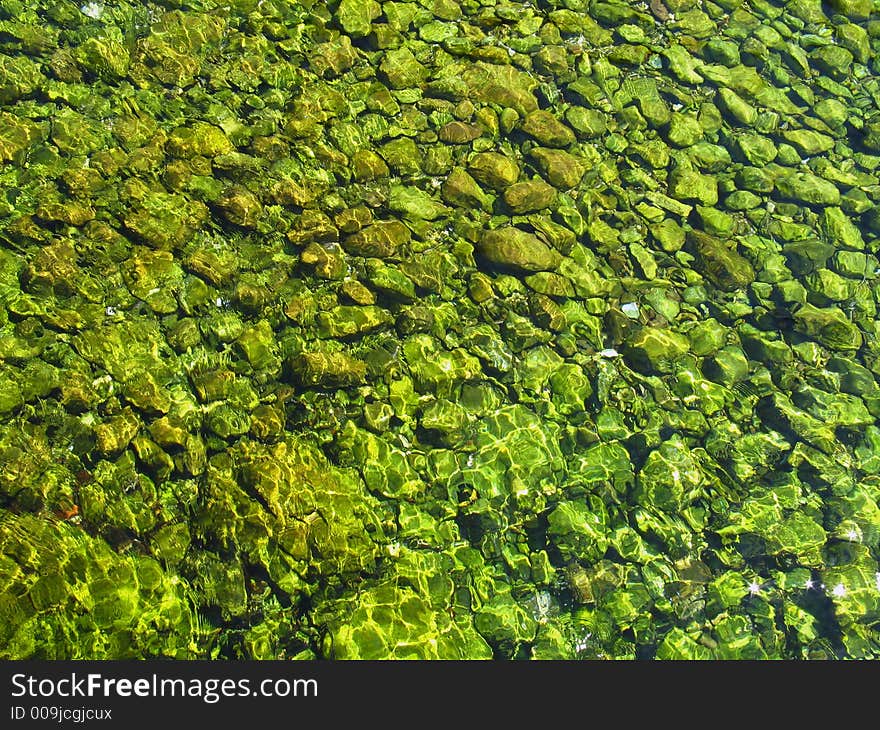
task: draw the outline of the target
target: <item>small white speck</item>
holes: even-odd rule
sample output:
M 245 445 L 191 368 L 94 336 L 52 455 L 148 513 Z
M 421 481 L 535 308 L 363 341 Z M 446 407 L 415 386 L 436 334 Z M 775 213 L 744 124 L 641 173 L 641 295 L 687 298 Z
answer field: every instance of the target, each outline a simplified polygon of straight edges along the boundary
M 601 350 L 598 354 L 603 357 L 608 358 L 615 358 L 619 356 L 619 352 L 612 348 L 610 348 Z
M 838 583 L 832 590 L 832 594 L 836 597 L 842 597 L 846 596 L 847 591 L 845 587 L 842 583 Z
M 112 306 L 107 306 L 105 309 L 105 315 L 110 316 L 114 316 L 117 312 L 116 308 Z
M 857 541 L 859 538 L 858 532 L 854 529 L 850 529 L 846 534 L 847 539 L 851 541 Z
M 678 102 L 676 102 L 671 105 L 674 112 L 675 111 L 679 111 L 683 108 L 683 104 Z
M 750 594 L 755 595 L 759 594 L 761 590 L 761 585 L 754 581 L 749 584 L 748 589 Z
M 875 575 L 875 584 L 878 591 L 880 591 L 880 572 L 876 572 Z
M 635 302 L 629 302 L 622 305 L 621 310 L 626 316 L 633 319 L 638 319 L 640 312 L 638 304 Z
M 104 11 L 104 5 L 101 3 L 93 2 L 89 2 L 80 7 L 80 11 L 85 15 L 93 19 L 100 19 Z
M 147 296 L 151 296 L 160 292 L 162 288 L 158 287 L 154 287 L 156 288 L 152 288 L 148 293 L 147 291 Z
M 806 590 L 810 590 L 814 588 L 815 587 L 815 583 L 812 579 L 808 579 L 805 583 L 805 588 Z

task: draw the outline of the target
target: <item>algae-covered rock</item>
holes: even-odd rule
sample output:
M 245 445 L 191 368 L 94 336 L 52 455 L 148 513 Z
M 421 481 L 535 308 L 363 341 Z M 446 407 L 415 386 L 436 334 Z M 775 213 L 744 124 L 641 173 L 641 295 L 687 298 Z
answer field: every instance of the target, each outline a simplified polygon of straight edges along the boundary
M 356 384 L 364 382 L 366 375 L 366 364 L 343 353 L 308 352 L 299 355 L 292 359 L 289 365 L 291 373 L 303 386 L 327 386 L 331 387 Z
M 168 250 L 181 247 L 190 241 L 208 217 L 207 207 L 200 202 L 188 200 L 179 195 L 164 193 L 151 193 L 124 216 L 125 225 L 137 236 L 156 248 Z
M 452 205 L 467 208 L 474 208 L 479 209 L 489 207 L 489 198 L 476 181 L 467 171 L 460 167 L 454 167 L 441 186 L 441 195 L 446 202 Z
M 0 111 L 0 160 L 6 161 L 14 159 L 39 137 L 40 130 L 38 126 L 26 118 L 22 118 L 4 111 Z
M 795 172 L 778 177 L 775 183 L 777 193 L 781 198 L 812 205 L 826 205 L 837 206 L 840 200 L 840 192 L 835 184 L 809 173 Z
M 575 136 L 569 127 L 557 119 L 551 112 L 544 110 L 535 110 L 527 115 L 522 123 L 522 130 L 544 146 L 554 148 L 566 147 L 575 141 Z
M 589 562 L 597 559 L 603 555 L 608 544 L 607 528 L 605 514 L 592 512 L 589 505 L 576 502 L 560 502 L 548 517 L 548 533 L 557 548 L 561 550 L 566 560 L 571 560 Z
M 664 442 L 649 454 L 637 476 L 636 485 L 636 495 L 644 504 L 672 512 L 677 512 L 686 504 L 698 496 L 704 479 L 698 463 L 694 459 L 686 445 L 679 439 Z
M 689 342 L 686 337 L 674 331 L 651 327 L 643 327 L 633 333 L 625 344 L 624 354 L 631 363 L 632 367 L 646 373 L 657 372 L 673 372 L 675 360 L 688 352 Z
M 803 304 L 794 314 L 794 318 L 796 330 L 810 336 L 820 343 L 834 350 L 854 350 L 860 347 L 863 340 L 862 335 L 857 326 L 839 308 L 830 306 L 821 308 L 808 304 Z
M 483 234 L 478 245 L 478 252 L 490 263 L 523 271 L 542 271 L 555 269 L 562 260 L 561 255 L 544 243 L 534 235 L 515 227 L 505 227 L 492 231 L 488 231 Z
M 486 103 L 492 103 L 515 110 L 522 115 L 538 110 L 538 102 L 533 92 L 538 84 L 537 80 L 530 74 L 518 69 L 511 65 L 500 65 L 478 61 L 467 66 L 461 75 L 473 99 Z
M 506 204 L 514 214 L 521 214 L 543 210 L 551 206 L 556 198 L 556 190 L 541 179 L 535 179 L 516 183 L 506 188 L 503 197 Z
M 379 221 L 360 230 L 345 239 L 343 246 L 347 252 L 353 255 L 378 258 L 390 258 L 400 255 L 404 246 L 410 241 L 411 234 L 408 228 L 401 222 L 394 220 L 388 221 Z
M 692 230 L 687 233 L 686 238 L 688 249 L 695 257 L 695 266 L 716 285 L 725 290 L 729 291 L 743 288 L 755 280 L 755 273 L 752 265 L 729 244 L 715 237 L 697 230 Z
M 516 182 L 519 176 L 519 166 L 507 156 L 496 152 L 486 152 L 475 154 L 469 161 L 467 170 L 473 178 L 482 184 L 497 190 L 502 190 Z
M 442 612 L 436 612 L 426 600 L 411 588 L 406 586 L 380 585 L 365 593 L 354 608 L 349 608 L 344 619 L 334 623 L 335 629 L 332 634 L 331 656 L 338 659 L 424 659 L 445 660 L 470 658 L 489 659 L 492 655 L 490 647 L 471 625 L 460 626 Z
M 536 148 L 529 152 L 539 168 L 545 176 L 549 183 L 560 189 L 564 190 L 578 186 L 586 171 L 586 167 L 578 158 L 562 150 L 543 148 Z
M 384 78 L 392 89 L 403 89 L 419 86 L 425 79 L 428 73 L 426 68 L 419 62 L 408 48 L 404 47 L 386 52 L 379 69 Z

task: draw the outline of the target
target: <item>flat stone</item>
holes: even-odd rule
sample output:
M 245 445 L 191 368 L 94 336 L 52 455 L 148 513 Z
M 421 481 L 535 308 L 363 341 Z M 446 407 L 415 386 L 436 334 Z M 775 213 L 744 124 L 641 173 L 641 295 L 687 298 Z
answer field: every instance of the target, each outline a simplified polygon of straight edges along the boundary
M 571 129 L 560 121 L 550 112 L 546 110 L 535 110 L 527 115 L 522 124 L 522 130 L 545 146 L 557 148 L 566 147 L 575 142 L 575 136 Z
M 477 249 L 481 256 L 491 263 L 510 268 L 529 272 L 548 271 L 557 268 L 562 260 L 562 256 L 535 236 L 518 228 L 509 226 L 484 232 L 478 244 Z
M 538 211 L 550 207 L 556 198 L 557 192 L 555 188 L 540 179 L 535 179 L 514 184 L 505 189 L 503 196 L 505 202 L 512 212 L 516 214 L 521 214 Z
M 744 288 L 755 280 L 755 272 L 751 264 L 743 257 L 727 242 L 697 230 L 690 230 L 686 237 L 688 251 L 695 256 L 694 267 L 717 286 L 726 291 L 733 291 Z

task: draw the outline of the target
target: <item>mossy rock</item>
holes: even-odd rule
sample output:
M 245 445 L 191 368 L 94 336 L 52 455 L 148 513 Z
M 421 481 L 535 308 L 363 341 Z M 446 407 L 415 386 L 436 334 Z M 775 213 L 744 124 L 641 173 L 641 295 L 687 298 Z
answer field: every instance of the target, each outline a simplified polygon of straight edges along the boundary
M 534 235 L 515 227 L 505 227 L 492 231 L 486 231 L 480 239 L 477 250 L 489 263 L 521 271 L 543 271 L 555 269 L 562 260 L 562 256 Z

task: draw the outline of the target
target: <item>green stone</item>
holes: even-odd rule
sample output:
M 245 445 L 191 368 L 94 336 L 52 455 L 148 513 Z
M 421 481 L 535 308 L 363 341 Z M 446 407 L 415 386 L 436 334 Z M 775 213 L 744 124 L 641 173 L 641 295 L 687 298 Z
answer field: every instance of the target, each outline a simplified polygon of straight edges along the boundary
M 715 237 L 699 231 L 693 230 L 687 233 L 687 250 L 695 256 L 694 264 L 698 271 L 708 278 L 717 286 L 727 291 L 732 291 L 746 287 L 756 278 L 752 265 L 729 244 Z
M 746 126 L 753 126 L 758 118 L 758 112 L 756 108 L 743 99 L 735 92 L 727 88 L 720 88 L 718 92 L 719 108 L 733 121 Z
M 682 440 L 676 438 L 664 442 L 656 449 L 650 452 L 636 477 L 636 488 L 635 493 L 642 504 L 649 504 L 658 509 L 675 512 L 697 497 L 704 478 L 698 464 L 691 454 L 691 451 Z
M 801 332 L 814 339 L 821 344 L 833 350 L 857 350 L 862 344 L 862 336 L 857 326 L 849 320 L 844 312 L 835 307 L 825 307 L 821 308 L 808 304 L 804 304 L 794 313 L 794 324 L 796 331 Z
M 575 136 L 571 129 L 561 122 L 550 112 L 546 110 L 535 110 L 528 114 L 522 122 L 522 130 L 541 144 L 547 147 L 559 148 L 568 146 L 575 142 Z
M 366 273 L 371 287 L 392 298 L 403 301 L 413 301 L 417 297 L 414 283 L 405 273 L 395 267 L 386 264 L 378 259 L 368 259 Z
M 382 221 L 369 225 L 345 239 L 343 246 L 347 253 L 358 256 L 377 258 L 392 258 L 400 256 L 404 248 L 409 242 L 411 238 L 411 231 L 402 223 L 395 220 Z
M 474 618 L 474 625 L 476 629 L 490 644 L 516 646 L 533 641 L 536 635 L 538 625 L 532 617 L 507 594 L 503 594 L 495 596 L 478 610 Z
M 538 85 L 537 80 L 530 74 L 515 68 L 511 65 L 501 65 L 479 61 L 466 67 L 462 76 L 470 91 L 470 99 L 509 108 L 524 116 L 538 109 L 538 102 L 533 92 Z
M 351 161 L 353 172 L 355 179 L 362 182 L 388 176 L 390 172 L 389 168 L 384 159 L 374 152 L 370 150 L 358 150 L 353 156 Z
M 646 373 L 666 373 L 673 372 L 675 368 L 674 361 L 688 352 L 690 343 L 686 337 L 674 331 L 653 327 L 642 327 L 634 332 L 627 340 L 623 352 L 628 361 L 634 369 Z
M 221 128 L 205 122 L 197 121 L 190 126 L 176 128 L 169 135 L 166 145 L 166 150 L 172 155 L 185 159 L 189 159 L 197 156 L 214 157 L 233 152 L 235 147 Z
M 587 139 L 591 139 L 603 135 L 607 130 L 607 124 L 605 115 L 600 111 L 596 109 L 590 109 L 579 106 L 571 106 L 566 112 L 565 117 L 567 122 L 578 136 Z
M 840 201 L 840 192 L 834 184 L 809 173 L 801 172 L 795 172 L 776 178 L 776 191 L 781 198 L 811 205 L 837 206 Z
M 555 269 L 562 260 L 562 256 L 535 236 L 518 228 L 508 226 L 495 230 L 484 232 L 477 246 L 477 251 L 490 263 L 523 271 L 543 271 Z
M 803 282 L 810 294 L 809 298 L 812 303 L 822 306 L 835 302 L 842 302 L 850 298 L 853 292 L 853 287 L 850 281 L 836 273 L 826 268 L 820 268 L 807 276 Z
M 729 40 L 718 38 L 714 38 L 707 42 L 703 50 L 708 59 L 714 63 L 719 63 L 728 67 L 733 67 L 738 65 L 741 61 L 739 51 L 737 44 Z
M 813 51 L 809 55 L 812 64 L 821 72 L 838 81 L 845 79 L 850 70 L 853 60 L 853 54 L 843 46 L 832 45 L 822 46 Z
M 555 200 L 557 193 L 556 189 L 539 178 L 516 183 L 505 189 L 503 196 L 504 201 L 513 214 L 522 214 L 543 210 L 551 206 Z
M 379 71 L 392 89 L 404 89 L 418 86 L 424 81 L 428 74 L 428 70 L 419 62 L 408 48 L 404 47 L 387 51 L 379 67 Z M 361 4 L 355 0 L 351 0 L 351 5 L 369 7 L 370 3 Z
M 586 172 L 586 167 L 580 159 L 562 150 L 543 148 L 535 148 L 530 151 L 531 157 L 550 184 L 562 190 L 576 187 L 580 182 Z
M 0 110 L 0 161 L 14 160 L 24 150 L 37 140 L 40 134 L 40 128 L 28 119 L 20 117 Z
M 698 119 L 689 114 L 684 114 L 680 112 L 673 112 L 670 118 L 669 125 L 667 132 L 667 139 L 669 143 L 679 147 L 689 147 L 702 139 L 704 134 L 703 129 Z
M 835 28 L 835 36 L 838 43 L 853 54 L 855 60 L 865 65 L 869 60 L 871 56 L 871 49 L 869 35 L 867 31 L 860 26 L 853 23 L 846 23 Z
M 748 377 L 750 368 L 747 358 L 741 348 L 734 346 L 728 346 L 719 350 L 705 360 L 703 367 L 703 372 L 710 380 L 729 386 Z
M 391 188 L 388 203 L 389 209 L 402 214 L 407 218 L 419 220 L 435 220 L 448 214 L 449 209 L 434 199 L 430 194 L 413 186 L 393 185 Z
M 444 201 L 451 205 L 466 208 L 475 208 L 480 209 L 489 207 L 490 199 L 471 175 L 461 167 L 454 167 L 441 186 L 441 195 Z
M 720 349 L 723 345 L 726 339 L 724 329 L 717 320 L 712 318 L 697 323 L 687 331 L 687 335 L 690 341 L 690 351 L 699 356 L 704 356 L 711 355 Z
M 361 38 L 369 34 L 371 30 L 371 22 L 379 16 L 381 12 L 380 5 L 372 0 L 342 0 L 339 5 L 336 14 L 339 24 L 345 32 L 353 38 Z
M 762 167 L 776 158 L 777 154 L 776 146 L 771 140 L 766 137 L 751 133 L 743 133 L 735 137 L 736 148 L 742 159 L 757 167 Z
M 670 218 L 665 218 L 661 222 L 652 226 L 650 230 L 652 235 L 660 245 L 662 249 L 668 253 L 673 253 L 679 250 L 684 245 L 685 239 L 685 232 L 677 222 Z
M 307 352 L 294 357 L 289 364 L 290 370 L 299 383 L 307 387 L 317 386 L 334 387 L 349 385 L 356 385 L 364 382 L 366 375 L 366 363 L 340 352 Z
M 566 560 L 594 561 L 601 557 L 604 553 L 608 543 L 607 527 L 602 523 L 598 516 L 593 514 L 587 504 L 576 502 L 560 502 L 548 516 L 548 535 Z
M 859 229 L 850 217 L 842 209 L 835 207 L 828 207 L 823 209 L 819 224 L 824 240 L 837 249 L 843 249 L 853 251 L 861 251 L 865 250 L 865 244 Z
M 745 211 L 752 210 L 759 207 L 764 203 L 763 199 L 748 190 L 736 190 L 724 199 L 724 205 L 728 210 L 737 211 Z
M 701 226 L 707 233 L 722 237 L 728 237 L 733 231 L 735 227 L 735 222 L 733 217 L 715 208 L 700 206 L 696 206 L 696 212 L 699 217 Z
M 380 148 L 381 154 L 390 169 L 401 175 L 417 175 L 421 172 L 422 156 L 415 142 L 407 137 L 396 139 L 386 143 Z
M 670 173 L 668 194 L 677 200 L 698 202 L 707 206 L 715 206 L 718 201 L 718 186 L 717 181 L 713 176 L 704 174 L 692 169 L 686 169 L 679 166 Z
M 519 176 L 520 170 L 518 165 L 508 157 L 498 152 L 486 152 L 473 155 L 469 160 L 467 171 L 476 181 L 493 189 L 501 191 L 516 182 Z
M 836 12 L 854 21 L 863 21 L 869 19 L 874 9 L 873 3 L 869 0 L 829 0 L 828 4 Z
M 797 149 L 802 155 L 809 156 L 814 156 L 832 149 L 834 145 L 834 140 L 830 137 L 812 130 L 787 130 L 783 132 L 783 137 Z
M 23 55 L 15 56 L 4 54 L 0 60 L 0 104 L 7 105 L 11 104 L 20 98 L 32 94 L 46 79 L 40 71 L 40 65 Z
M 77 62 L 87 72 L 106 81 L 114 81 L 125 76 L 128 71 L 130 61 L 128 49 L 119 42 L 111 39 L 100 39 L 92 37 L 88 39 L 77 48 L 76 55 Z

